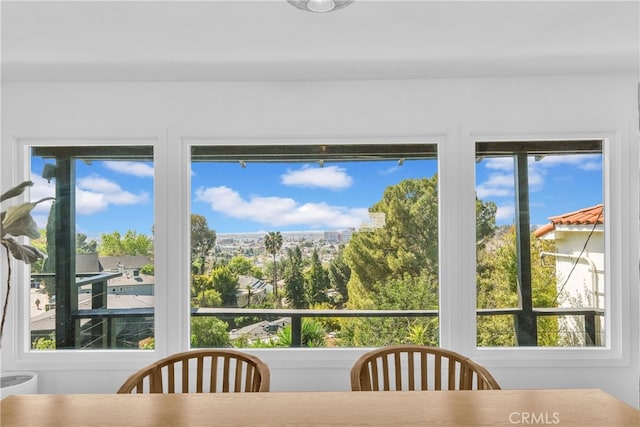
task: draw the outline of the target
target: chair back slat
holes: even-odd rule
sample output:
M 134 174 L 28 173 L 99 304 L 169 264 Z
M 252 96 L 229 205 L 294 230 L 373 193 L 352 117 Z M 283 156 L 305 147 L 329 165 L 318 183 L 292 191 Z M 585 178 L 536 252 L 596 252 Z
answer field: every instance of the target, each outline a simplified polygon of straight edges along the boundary
M 421 364 L 420 362 L 421 376 L 420 374 L 421 380 L 421 390 L 428 390 L 428 385 L 429 375 L 427 365 L 427 353 L 423 352 L 420 352 L 420 358 Z
M 442 379 L 441 357 L 439 353 L 435 354 L 435 360 L 434 379 L 435 383 L 434 388 L 436 390 L 441 390 L 442 388 L 442 383 L 441 385 Z
M 412 345 L 400 345 L 384 347 L 370 351 L 362 355 L 354 364 L 351 369 L 351 385 L 353 391 L 378 391 L 405 390 L 417 390 L 420 383 L 420 390 L 487 390 L 500 389 L 499 385 L 487 370 L 468 358 L 449 350 L 426 346 Z
M 219 349 L 194 350 L 170 356 L 156 362 L 134 373 L 119 389 L 117 393 L 171 393 L 244 392 L 269 391 L 270 373 L 267 365 L 255 356 L 234 350 Z
M 407 354 L 408 360 L 408 389 L 411 390 L 415 390 L 415 376 L 413 373 L 415 372 L 414 363 L 414 352 L 410 350 Z

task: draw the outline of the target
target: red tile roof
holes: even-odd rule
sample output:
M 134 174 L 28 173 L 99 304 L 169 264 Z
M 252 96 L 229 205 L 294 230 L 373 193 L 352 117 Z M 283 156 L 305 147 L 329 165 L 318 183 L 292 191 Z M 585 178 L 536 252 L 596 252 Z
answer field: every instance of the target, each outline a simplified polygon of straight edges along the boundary
M 552 222 L 535 230 L 534 235 L 538 238 L 554 230 L 556 225 L 604 224 L 603 203 L 595 206 L 564 214 L 547 218 Z

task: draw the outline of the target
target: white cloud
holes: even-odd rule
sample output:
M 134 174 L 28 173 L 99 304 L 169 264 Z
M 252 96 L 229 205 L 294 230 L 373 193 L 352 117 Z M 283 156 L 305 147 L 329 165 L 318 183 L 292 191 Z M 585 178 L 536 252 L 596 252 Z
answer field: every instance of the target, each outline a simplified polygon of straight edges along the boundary
M 78 179 L 76 187 L 76 211 L 78 215 L 87 215 L 102 211 L 108 208 L 109 205 L 127 205 L 140 204 L 148 202 L 150 198 L 148 193 L 144 192 L 136 194 L 123 190 L 117 183 L 97 176 L 92 176 Z M 31 179 L 35 184 L 30 190 L 30 200 L 35 201 L 45 197 L 55 197 L 55 181 L 49 183 L 38 175 L 32 174 Z M 40 228 L 46 226 L 47 216 L 52 202 L 46 202 L 38 205 L 33 212 L 33 216 Z
M 209 203 L 212 210 L 234 218 L 250 220 L 273 226 L 303 226 L 311 228 L 325 227 L 330 228 L 337 228 L 358 227 L 363 221 L 368 220 L 368 208 L 351 208 L 330 205 L 323 202 L 301 204 L 290 198 L 280 197 L 269 197 L 253 196 L 247 200 L 243 199 L 238 192 L 222 185 L 221 187 L 202 188 L 196 189 L 196 201 Z
M 514 220 L 515 210 L 515 206 L 513 205 L 503 205 L 497 207 L 496 218 L 497 221 L 508 221 L 513 222 Z
M 514 190 L 514 180 L 513 175 L 494 173 L 490 175 L 488 180 L 478 185 L 476 189 L 478 198 L 482 199 L 494 197 L 504 197 L 513 194 Z
M 577 168 L 581 170 L 588 171 L 600 170 L 602 166 L 601 155 L 597 154 L 590 154 L 586 155 L 561 155 L 547 156 L 537 160 L 533 157 L 529 157 L 528 162 L 528 176 L 529 190 L 532 192 L 540 191 L 544 188 L 547 176 L 550 172 L 550 168 L 561 167 Z M 508 157 L 483 159 L 486 169 L 498 170 L 505 173 L 492 173 L 487 180 L 477 186 L 477 194 L 479 198 L 503 197 L 512 195 L 514 191 L 514 179 L 513 174 L 514 168 L 513 159 Z M 567 174 L 572 174 L 572 170 L 568 170 Z
M 485 165 L 486 168 L 491 169 L 503 171 L 512 171 L 514 168 L 514 159 L 511 157 L 498 157 L 494 158 L 490 158 L 484 159 L 482 161 Z
M 582 170 L 597 170 L 601 169 L 602 163 L 602 155 L 598 154 L 574 154 L 572 155 L 568 155 L 548 156 L 544 157 L 536 163 L 543 167 L 548 168 L 558 166 L 574 166 Z
M 122 189 L 119 184 L 98 176 L 89 176 L 77 180 L 76 197 L 76 212 L 80 215 L 92 214 L 106 209 L 110 205 L 132 205 L 145 203 L 149 201 L 149 194 L 145 192 L 134 194 Z
M 124 174 L 133 175 L 139 177 L 154 177 L 154 171 L 153 166 L 146 163 L 127 161 L 105 161 L 104 166 L 113 171 Z
M 322 168 L 305 165 L 300 169 L 294 171 L 290 170 L 281 176 L 282 180 L 282 184 L 289 186 L 320 188 L 324 188 L 334 190 L 342 190 L 351 186 L 353 181 L 351 177 L 347 174 L 345 169 L 337 166 L 330 166 Z
M 381 176 L 382 175 L 390 175 L 398 171 L 400 167 L 398 166 L 392 166 L 379 172 Z

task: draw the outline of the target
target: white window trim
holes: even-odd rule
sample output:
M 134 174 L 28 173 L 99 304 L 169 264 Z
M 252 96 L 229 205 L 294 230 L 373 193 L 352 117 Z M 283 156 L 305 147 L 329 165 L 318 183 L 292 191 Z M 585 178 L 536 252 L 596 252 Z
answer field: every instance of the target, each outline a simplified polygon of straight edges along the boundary
M 551 367 L 626 366 L 630 364 L 631 325 L 622 319 L 632 320 L 629 284 L 637 277 L 631 269 L 637 268 L 638 236 L 638 195 L 634 193 L 640 176 L 637 166 L 637 147 L 632 147 L 631 135 L 635 135 L 627 123 L 616 130 L 567 133 L 497 133 L 459 128 L 413 136 L 386 136 L 364 137 L 334 136 L 319 137 L 222 138 L 213 132 L 119 131 L 43 131 L 10 133 L 4 140 L 1 182 L 17 183 L 28 177 L 27 145 L 57 145 L 62 143 L 77 145 L 121 145 L 132 140 L 154 146 L 155 191 L 155 252 L 158 289 L 156 293 L 156 349 L 152 351 L 120 350 L 98 350 L 30 351 L 27 334 L 16 335 L 12 327 L 28 312 L 25 286 L 14 286 L 10 304 L 12 308 L 3 340 L 3 369 L 86 370 L 121 368 L 123 363 L 132 368 L 149 363 L 164 355 L 188 348 L 189 298 L 187 286 L 168 286 L 173 283 L 184 283 L 188 273 L 188 230 L 190 206 L 190 182 L 190 148 L 192 144 L 232 143 L 253 145 L 288 142 L 292 144 L 330 144 L 392 142 L 434 142 L 438 144 L 438 156 L 440 227 L 440 345 L 462 352 L 489 366 L 505 367 L 540 366 Z M 475 142 L 480 140 L 563 139 L 596 138 L 605 140 L 604 155 L 605 203 L 607 207 L 606 227 L 607 305 L 609 346 L 602 348 L 475 348 L 475 294 L 464 284 L 475 283 L 475 269 L 461 269 L 460 264 L 475 265 L 475 215 L 467 214 L 475 211 Z M 366 348 L 323 349 L 247 349 L 262 357 L 275 367 L 286 369 L 312 366 L 319 369 L 348 367 Z M 26 269 L 18 264 L 15 275 L 27 279 Z
M 638 197 L 629 188 L 639 181 L 638 169 L 631 148 L 631 132 L 627 133 L 628 125 L 621 124 L 618 130 L 603 130 L 545 133 L 536 132 L 524 133 L 494 133 L 483 131 L 465 130 L 463 135 L 466 166 L 463 170 L 472 170 L 473 179 L 464 181 L 466 188 L 461 192 L 468 194 L 475 185 L 475 166 L 468 161 L 475 160 L 475 143 L 480 141 L 557 140 L 596 139 L 603 140 L 603 180 L 604 202 L 607 213 L 605 217 L 605 293 L 608 297 L 605 302 L 607 344 L 601 347 L 560 348 L 532 347 L 479 347 L 475 346 L 476 322 L 475 314 L 471 310 L 475 308 L 475 295 L 471 302 L 465 301 L 463 332 L 473 331 L 473 339 L 467 334 L 463 350 L 465 354 L 489 367 L 614 367 L 631 366 L 631 324 L 622 319 L 632 319 L 630 289 L 633 278 L 630 268 L 637 267 L 632 255 L 638 253 L 637 234 L 623 228 L 629 225 L 636 225 L 637 221 L 632 215 L 637 212 Z M 475 234 L 463 233 L 465 254 L 464 259 L 476 261 L 475 246 L 470 244 Z M 466 271 L 467 280 L 475 280 L 475 271 Z M 464 221 L 470 220 L 467 216 Z

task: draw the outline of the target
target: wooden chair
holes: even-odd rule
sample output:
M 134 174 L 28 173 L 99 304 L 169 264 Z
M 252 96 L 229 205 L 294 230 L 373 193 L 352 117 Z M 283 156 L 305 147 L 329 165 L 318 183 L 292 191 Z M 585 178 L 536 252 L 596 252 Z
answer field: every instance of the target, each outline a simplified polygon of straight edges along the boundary
M 160 360 L 140 370 L 129 377 L 116 393 L 181 393 L 236 392 L 269 392 L 270 374 L 268 366 L 257 357 L 239 351 L 224 349 L 204 349 L 189 351 L 175 354 Z
M 464 356 L 452 351 L 433 347 L 414 345 L 397 345 L 384 347 L 365 353 L 355 362 L 351 369 L 351 387 L 353 391 L 385 391 L 416 390 L 493 390 L 500 389 L 498 383 L 486 369 Z

